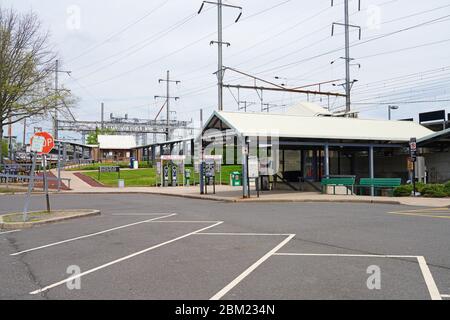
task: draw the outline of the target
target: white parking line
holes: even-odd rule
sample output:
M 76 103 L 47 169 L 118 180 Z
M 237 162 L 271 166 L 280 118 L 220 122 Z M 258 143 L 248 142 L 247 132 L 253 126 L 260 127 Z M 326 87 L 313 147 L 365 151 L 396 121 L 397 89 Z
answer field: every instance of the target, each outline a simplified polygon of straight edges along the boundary
M 436 284 L 429 268 L 424 257 L 420 255 L 417 259 L 420 267 L 427 286 L 432 300 L 442 300 L 442 298 L 440 294 Z
M 166 212 L 167 213 L 114 213 L 110 215 L 114 216 L 155 216 L 171 214 Z
M 210 300 L 219 300 L 237 285 L 250 274 L 259 266 L 268 259 L 275 253 L 291 240 L 296 234 L 291 234 L 284 240 L 252 265 L 236 278 L 225 287 L 212 297 Z
M 12 231 L 0 232 L 0 235 L 5 234 L 13 233 L 21 231 L 22 230 L 10 230 Z
M 202 231 L 207 230 L 223 223 L 223 221 L 220 221 L 212 225 L 195 231 L 176 238 L 159 244 L 121 258 L 110 262 L 95 268 L 89 270 L 74 276 L 72 276 L 66 279 L 55 283 L 35 291 L 29 293 L 32 295 L 35 295 L 66 283 L 82 277 L 110 266 L 124 261 L 143 254 L 166 245 L 180 240 Z
M 380 258 L 408 258 L 417 259 L 418 257 L 419 256 L 398 255 L 381 255 L 359 254 L 323 254 L 303 253 L 275 253 L 274 256 L 307 256 L 328 257 L 359 257 Z
M 171 214 L 169 215 L 168 215 L 151 219 L 121 226 L 106 230 L 90 234 L 77 237 L 45 245 L 25 250 L 15 253 L 11 254 L 11 256 L 15 256 L 26 253 L 58 245 L 87 238 L 96 236 L 110 232 L 142 224 L 152 222 L 158 220 L 174 216 L 177 214 Z
M 289 236 L 292 234 L 274 234 L 256 233 L 197 233 L 196 235 L 216 236 Z
M 182 223 L 191 224 L 189 223 L 196 224 L 213 223 L 220 222 L 218 221 L 180 221 L 175 220 L 173 221 L 152 221 L 152 223 Z
M 441 294 L 441 297 L 446 299 L 449 298 L 450 298 L 450 294 Z
M 299 253 L 275 253 L 274 256 L 306 256 L 329 257 L 358 257 L 381 258 L 413 258 L 417 259 L 420 268 L 429 292 L 430 296 L 432 300 L 442 300 L 442 297 L 440 293 L 429 268 L 424 257 L 422 256 L 393 255 L 377 255 L 339 254 L 321 254 Z

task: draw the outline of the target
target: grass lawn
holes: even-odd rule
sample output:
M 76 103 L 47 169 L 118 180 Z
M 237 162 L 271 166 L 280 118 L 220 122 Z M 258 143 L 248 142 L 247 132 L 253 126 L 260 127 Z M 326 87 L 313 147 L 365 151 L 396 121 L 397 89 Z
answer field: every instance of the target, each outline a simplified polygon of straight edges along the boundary
M 78 166 L 71 168 L 66 169 L 66 171 L 97 171 L 100 166 L 104 167 L 111 166 L 118 166 L 123 169 L 128 168 L 129 168 L 129 163 L 127 162 L 122 162 L 118 163 L 98 163 L 87 165 L 82 166 Z M 147 168 L 150 166 L 145 162 L 139 163 L 140 168 Z
M 27 190 L 26 188 L 22 189 L 16 188 L 18 189 L 10 188 L 6 188 L 0 187 L 0 193 L 15 193 L 26 192 Z
M 121 170 L 120 175 L 121 179 L 125 180 L 125 187 L 154 186 L 156 181 L 156 169 L 139 169 L 137 170 Z M 100 173 L 100 181 L 98 178 L 98 172 L 96 171 L 94 172 L 88 172 L 82 173 L 96 180 L 105 185 L 110 186 L 117 187 L 118 183 L 118 173 Z
M 46 211 L 42 211 L 38 212 L 32 212 L 28 213 L 28 222 L 39 221 L 53 216 L 51 212 L 50 213 Z M 17 213 L 15 214 L 6 215 L 3 217 L 3 221 L 7 223 L 22 222 L 23 220 L 23 214 L 21 213 Z
M 156 168 L 147 168 L 149 169 L 127 170 L 122 170 L 120 173 L 121 179 L 125 180 L 125 187 L 132 187 L 155 186 L 157 177 L 156 174 Z M 83 174 L 92 178 L 107 186 L 117 187 L 118 183 L 118 173 L 101 173 L 99 181 L 98 174 L 97 170 L 92 172 L 87 172 L 83 173 Z M 241 172 L 241 166 L 222 166 L 222 184 L 227 185 L 229 184 L 229 177 L 232 172 L 237 171 Z M 198 174 L 195 174 L 192 167 L 187 166 L 188 169 L 191 169 L 191 184 L 193 182 L 198 183 L 199 179 Z M 219 184 L 220 179 L 219 172 L 217 172 L 216 179 L 216 183 Z M 160 181 L 160 177 L 158 177 L 158 182 Z

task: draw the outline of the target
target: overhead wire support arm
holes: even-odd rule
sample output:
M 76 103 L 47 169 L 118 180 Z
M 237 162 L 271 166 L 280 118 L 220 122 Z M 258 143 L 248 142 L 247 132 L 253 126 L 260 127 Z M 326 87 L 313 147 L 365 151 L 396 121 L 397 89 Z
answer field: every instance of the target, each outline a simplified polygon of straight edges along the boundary
M 247 89 L 255 90 L 272 91 L 288 92 L 305 94 L 320 95 L 328 96 L 345 97 L 345 94 L 340 93 L 328 92 L 314 91 L 306 90 L 302 90 L 286 88 L 276 88 L 257 86 L 236 85 L 224 84 L 224 87 L 228 88 Z

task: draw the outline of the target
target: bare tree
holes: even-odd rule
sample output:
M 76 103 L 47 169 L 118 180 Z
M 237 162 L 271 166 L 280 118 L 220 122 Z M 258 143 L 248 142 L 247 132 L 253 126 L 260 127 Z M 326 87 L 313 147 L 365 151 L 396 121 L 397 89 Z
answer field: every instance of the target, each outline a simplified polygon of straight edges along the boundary
M 2 138 L 4 126 L 16 123 L 30 117 L 51 115 L 55 110 L 64 109 L 72 103 L 69 92 L 65 90 L 57 91 L 51 90 L 56 55 L 49 44 L 49 33 L 44 31 L 37 16 L 33 13 L 20 14 L 11 9 L 0 9 L 0 138 Z M 0 157 L 1 164 L 4 157 Z M 0 156 L 2 152 L 0 143 Z

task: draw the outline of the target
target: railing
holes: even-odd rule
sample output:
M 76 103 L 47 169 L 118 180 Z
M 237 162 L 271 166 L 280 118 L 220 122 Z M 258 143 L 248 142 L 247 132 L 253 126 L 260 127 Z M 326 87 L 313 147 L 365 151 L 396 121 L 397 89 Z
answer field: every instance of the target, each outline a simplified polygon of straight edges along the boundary
M 7 187 L 9 187 L 9 183 L 16 182 L 29 182 L 31 178 L 31 176 L 27 175 L 22 175 L 3 173 L 1 174 L 0 175 L 0 183 L 1 183 L 5 182 Z M 66 178 L 48 177 L 47 178 L 48 181 L 56 181 L 56 182 L 60 181 L 61 182 L 65 181 L 67 182 L 67 186 L 70 190 L 70 187 L 71 179 Z M 45 177 L 41 176 L 34 176 L 34 180 L 37 181 L 43 181 Z

